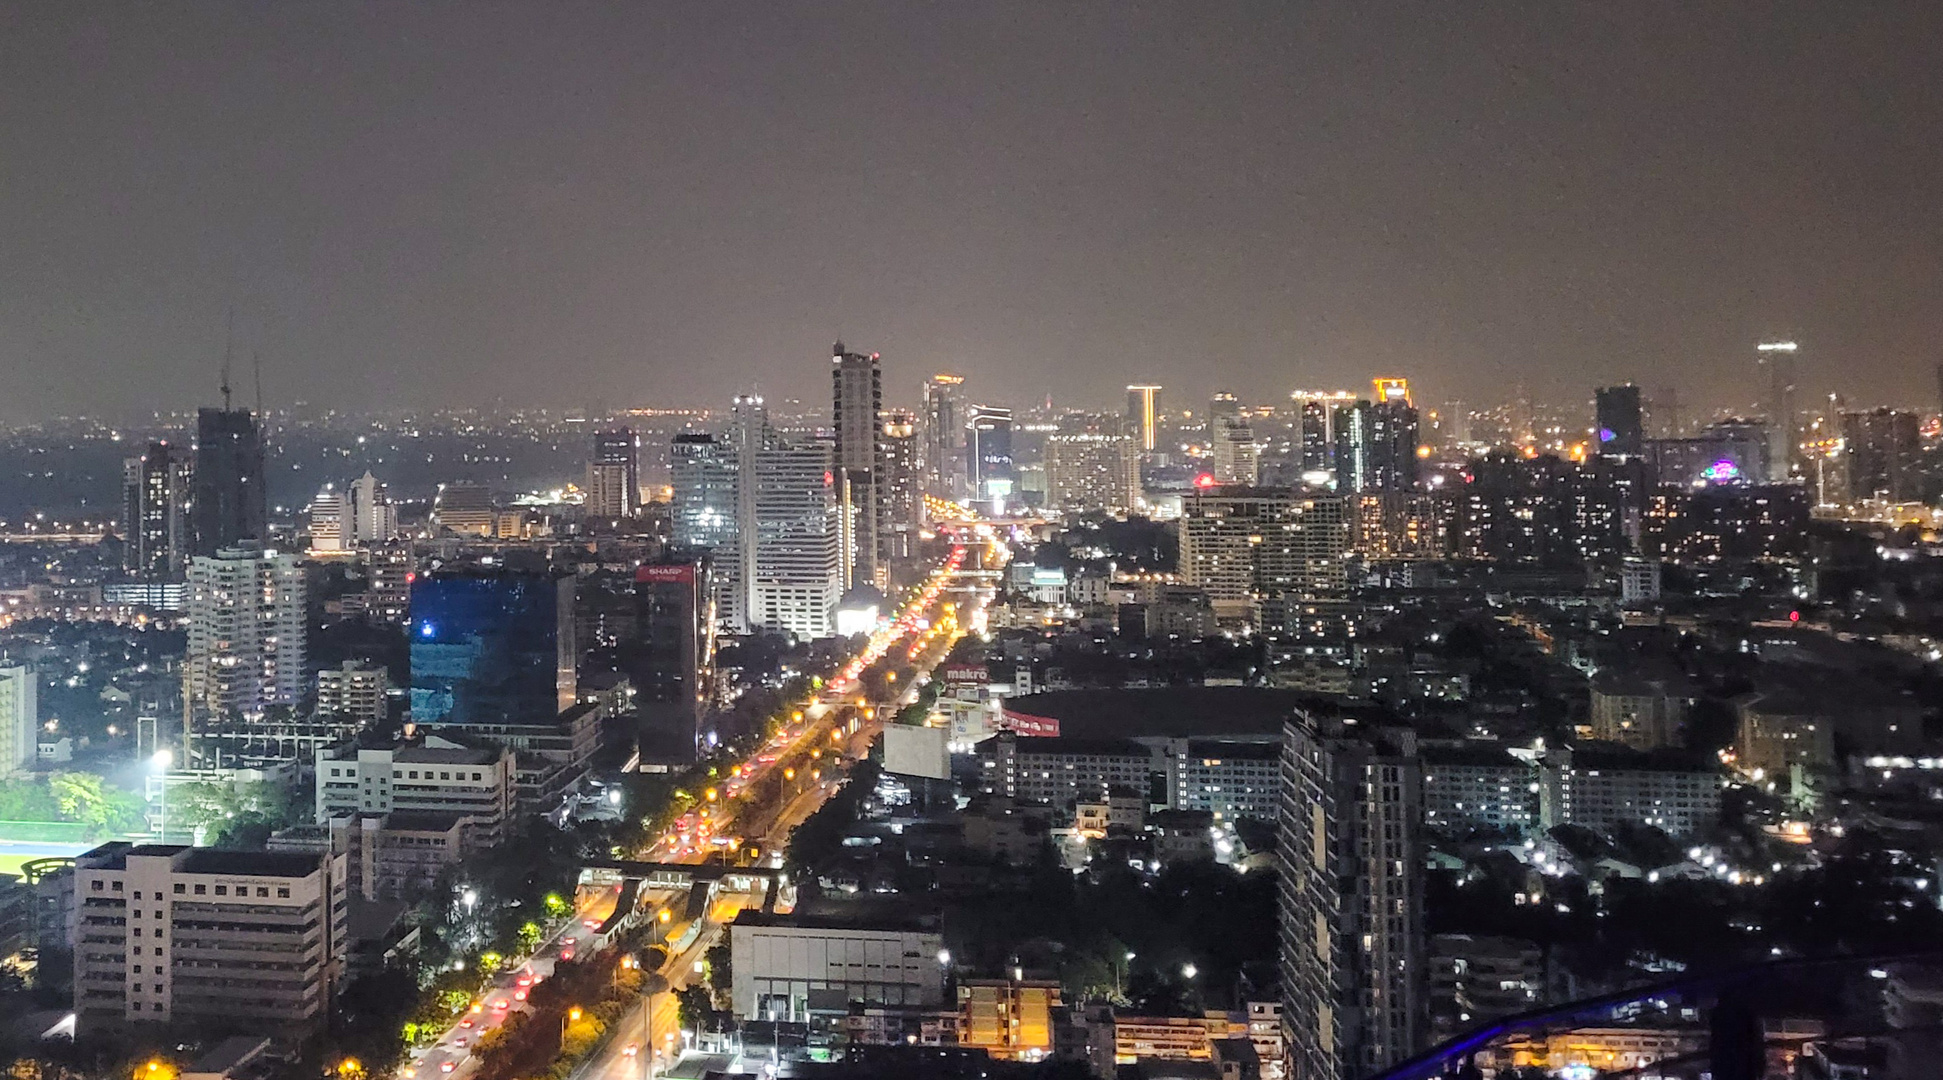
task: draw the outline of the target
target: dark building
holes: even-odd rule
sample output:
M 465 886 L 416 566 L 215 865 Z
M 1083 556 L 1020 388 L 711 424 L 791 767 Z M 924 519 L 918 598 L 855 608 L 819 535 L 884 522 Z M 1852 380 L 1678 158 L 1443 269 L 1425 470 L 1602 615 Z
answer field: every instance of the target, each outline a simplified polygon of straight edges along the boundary
M 592 518 L 616 519 L 632 516 L 639 507 L 638 441 L 632 429 L 622 427 L 597 431 L 593 435 L 592 453 L 587 465 L 586 514 Z
M 1470 461 L 1456 497 L 1454 532 L 1455 550 L 1461 557 L 1505 561 L 1547 561 L 1577 557 L 1570 492 L 1572 478 L 1570 465 L 1550 455 L 1527 459 L 1514 454 L 1495 454 Z
M 1308 399 L 1301 402 L 1299 444 L 1300 470 L 1305 473 L 1328 472 L 1333 469 L 1333 447 L 1330 429 L 1330 406 L 1321 400 Z
M 1922 497 L 1920 418 L 1916 413 L 1880 408 L 1871 411 L 1846 413 L 1841 416 L 1849 501 L 1878 500 L 1893 503 L 1917 501 Z
M 195 555 L 213 555 L 220 549 L 236 546 L 240 541 L 266 539 L 267 512 L 264 452 L 259 427 L 253 415 L 246 409 L 203 408 L 198 411 L 198 431 L 195 458 L 192 517 Z
M 504 569 L 444 570 L 417 578 L 412 587 L 410 633 L 412 719 L 417 723 L 469 725 L 548 722 L 574 705 L 576 696 L 575 583 L 572 576 Z
M 1722 485 L 1691 490 L 1664 484 L 1649 497 L 1643 521 L 1642 553 L 1676 562 L 1703 562 L 1775 559 L 1800 554 L 1805 547 L 1810 514 L 1810 497 L 1806 488 L 1792 485 Z
M 1596 391 L 1596 431 L 1599 455 L 1632 457 L 1642 454 L 1644 443 L 1642 397 L 1639 386 L 1627 384 L 1601 388 Z
M 180 580 L 192 547 L 190 512 L 193 466 L 188 450 L 159 441 L 149 443 L 142 455 L 124 460 L 124 567 L 132 573 L 153 580 Z
M 626 651 L 630 676 L 636 688 L 642 760 L 678 763 L 693 761 L 706 752 L 708 739 L 702 728 L 708 713 L 712 687 L 714 617 L 710 608 L 709 563 L 704 559 L 642 565 L 635 570 L 635 587 L 639 640 Z
M 1760 420 L 1729 419 L 1711 424 L 1696 437 L 1649 440 L 1645 445 L 1645 454 L 1660 483 L 1689 486 L 1730 482 L 1763 483 L 1769 474 L 1771 443 L 1768 425 Z
M 1416 409 L 1400 398 L 1376 403 L 1361 401 L 1339 406 L 1333 412 L 1334 466 L 1338 490 L 1348 492 L 1396 492 L 1413 490 L 1417 486 L 1419 418 Z
M 977 406 L 972 411 L 969 426 L 970 453 L 975 497 L 980 499 L 1003 498 L 1011 494 L 1016 475 L 1012 442 L 1012 411 L 1008 408 Z

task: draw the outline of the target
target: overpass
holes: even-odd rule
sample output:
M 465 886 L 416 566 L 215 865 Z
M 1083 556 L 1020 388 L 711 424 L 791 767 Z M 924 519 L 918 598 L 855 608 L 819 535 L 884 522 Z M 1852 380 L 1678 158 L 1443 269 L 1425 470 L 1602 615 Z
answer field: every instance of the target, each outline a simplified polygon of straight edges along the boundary
M 703 921 L 717 900 L 725 895 L 750 894 L 761 889 L 764 911 L 773 910 L 783 880 L 779 870 L 751 867 L 736 867 L 723 864 L 693 864 L 627 860 L 592 860 L 583 864 L 578 884 L 584 888 L 620 887 L 620 898 L 612 915 L 592 933 L 602 948 L 621 932 L 657 916 L 660 906 L 649 897 L 669 892 L 682 898 L 665 906 L 685 922 Z

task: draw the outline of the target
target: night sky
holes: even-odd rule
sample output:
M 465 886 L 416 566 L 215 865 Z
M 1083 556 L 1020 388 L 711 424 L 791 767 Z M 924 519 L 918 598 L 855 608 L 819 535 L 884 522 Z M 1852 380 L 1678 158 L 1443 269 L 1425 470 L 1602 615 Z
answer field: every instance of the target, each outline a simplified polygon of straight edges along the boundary
M 1427 399 L 1501 400 L 1521 380 L 1537 396 L 1576 401 L 1604 381 L 1676 386 L 1691 403 L 1752 401 L 1753 343 L 1769 335 L 1798 337 L 1806 364 L 1863 403 L 1932 406 L 1943 336 L 1943 5 L 1938 3 L 991 3 L 82 3 L 24 0 L 0 6 L 0 419 L 181 407 L 211 398 L 232 304 L 239 357 L 262 354 L 266 399 L 346 406 L 715 404 L 754 382 L 773 396 L 825 396 L 830 341 L 884 353 L 889 402 L 909 403 L 930 370 L 962 370 L 979 398 L 1111 406 L 1126 381 L 1156 380 L 1198 402 L 1218 387 L 1268 401 L 1296 386 L 1364 386 L 1373 373 L 1409 375 Z

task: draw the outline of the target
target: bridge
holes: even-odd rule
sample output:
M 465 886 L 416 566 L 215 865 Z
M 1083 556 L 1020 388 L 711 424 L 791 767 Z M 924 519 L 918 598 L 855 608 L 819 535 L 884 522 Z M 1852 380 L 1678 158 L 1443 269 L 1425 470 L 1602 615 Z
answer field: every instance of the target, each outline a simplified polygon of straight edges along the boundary
M 583 864 L 578 883 L 583 888 L 620 887 L 620 896 L 613 913 L 592 934 L 599 947 L 604 947 L 621 933 L 654 918 L 666 924 L 678 916 L 684 923 L 700 924 L 719 899 L 727 896 L 763 893 L 762 910 L 773 911 L 783 881 L 780 870 L 712 864 L 689 864 L 615 859 L 590 861 Z M 674 894 L 681 899 L 662 905 L 651 898 L 661 894 Z

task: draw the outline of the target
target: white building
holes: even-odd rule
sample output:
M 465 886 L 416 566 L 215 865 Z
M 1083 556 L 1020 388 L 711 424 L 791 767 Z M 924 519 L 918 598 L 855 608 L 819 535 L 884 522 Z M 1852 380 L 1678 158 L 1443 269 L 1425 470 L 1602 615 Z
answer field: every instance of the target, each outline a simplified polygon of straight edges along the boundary
M 498 843 L 517 808 L 517 768 L 514 753 L 501 747 L 476 748 L 432 733 L 414 741 L 375 746 L 346 743 L 320 754 L 317 764 L 316 821 L 322 823 L 339 816 L 403 813 L 459 815 L 469 820 L 473 842 L 483 847 Z
M 352 547 L 361 548 L 390 542 L 398 533 L 396 510 L 385 487 L 368 471 L 346 489 L 345 530 Z
M 1569 823 L 1608 833 L 1624 824 L 1653 826 L 1677 838 L 1691 835 L 1714 824 L 1720 814 L 1721 780 L 1717 770 L 1678 755 L 1614 752 L 1561 747 L 1547 752 L 1540 764 L 1540 826 L 1545 829 Z
M 355 719 L 360 727 L 374 726 L 386 719 L 388 709 L 387 698 L 389 687 L 388 673 L 384 667 L 355 660 L 345 660 L 339 668 L 320 670 L 317 677 L 316 712 L 321 716 L 334 716 Z
M 335 490 L 334 486 L 327 486 L 312 499 L 309 510 L 310 552 L 314 554 L 336 554 L 351 550 L 354 545 L 348 535 L 347 502 L 345 495 Z
M 189 567 L 188 636 L 184 668 L 186 693 L 194 707 L 209 715 L 226 717 L 259 715 L 268 706 L 297 704 L 305 689 L 305 580 L 297 559 L 247 540 L 236 547 L 192 559 Z
M 1495 745 L 1424 747 L 1422 753 L 1424 780 L 1424 822 L 1429 828 L 1456 831 L 1478 828 L 1500 830 L 1521 836 L 1531 828 L 1537 818 L 1536 769 Z
M 76 928 L 74 1002 L 81 1032 L 131 1023 L 202 1023 L 282 1036 L 319 1030 L 326 1021 L 347 953 L 345 867 L 343 858 L 112 842 L 78 857 L 75 869 Z
M 732 1010 L 738 1019 L 808 1022 L 817 1017 L 836 1018 L 848 1013 L 850 1003 L 936 1007 L 944 1002 L 943 936 L 915 926 L 883 927 L 796 916 L 767 916 L 745 910 L 730 927 Z
M 38 735 L 37 676 L 33 668 L 25 666 L 0 667 L 0 779 L 10 778 L 33 769 L 39 757 Z
M 1245 418 L 1237 415 L 1212 418 L 1210 429 L 1212 474 L 1220 484 L 1254 485 L 1258 477 L 1258 452 L 1251 426 Z
M 1086 432 L 1070 433 L 1062 432 L 1047 436 L 1045 447 L 1048 506 L 1070 512 L 1131 510 L 1139 490 L 1139 455 L 1127 435 Z
M 752 498 L 743 504 L 748 514 L 741 526 L 747 571 L 749 625 L 781 630 L 807 641 L 832 635 L 834 614 L 843 591 L 844 534 L 840 504 L 833 481 L 830 450 L 827 445 L 792 446 L 778 442 L 753 450 L 753 469 L 743 473 L 754 478 Z
M 1178 528 L 1180 544 L 1179 564 L 1184 584 L 1205 588 L 1222 620 L 1250 619 L 1256 598 L 1287 593 L 1301 598 L 1341 594 L 1347 583 L 1347 559 L 1354 546 L 1354 519 L 1345 496 L 1287 489 L 1235 487 L 1212 487 L 1185 495 Z

